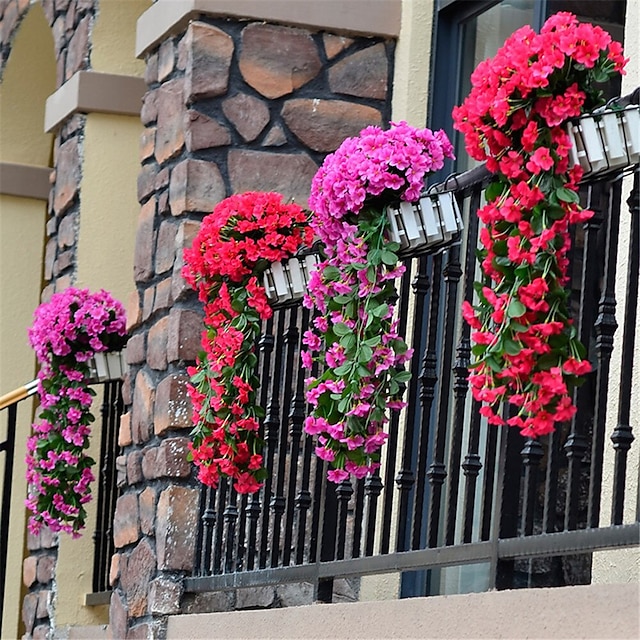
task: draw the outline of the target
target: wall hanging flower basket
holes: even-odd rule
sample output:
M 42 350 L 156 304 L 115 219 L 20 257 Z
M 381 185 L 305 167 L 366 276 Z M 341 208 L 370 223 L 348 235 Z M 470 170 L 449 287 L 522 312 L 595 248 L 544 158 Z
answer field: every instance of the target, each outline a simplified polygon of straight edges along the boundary
M 295 256 L 287 260 L 273 263 L 264 273 L 264 286 L 268 300 L 272 306 L 278 306 L 301 299 L 306 294 L 310 275 L 319 261 L 319 257 L 315 254 L 307 254 L 305 255 Z
M 434 251 L 449 246 L 460 237 L 460 232 L 464 229 L 459 207 L 452 191 L 446 191 L 439 193 L 431 193 L 424 195 L 416 202 L 412 203 L 404 201 L 387 207 L 387 214 L 389 222 L 389 239 L 400 244 L 400 254 L 405 257 Z
M 125 356 L 124 351 L 114 351 L 110 352 L 97 352 L 90 362 L 91 374 L 91 380 L 99 383 L 121 379 L 124 375 L 126 368 Z
M 614 110 L 609 109 L 584 115 L 568 125 L 568 131 L 572 144 L 570 155 L 573 164 L 579 164 L 584 171 L 584 175 L 603 174 L 613 171 L 621 171 L 640 162 L 640 106 L 631 105 L 623 109 Z

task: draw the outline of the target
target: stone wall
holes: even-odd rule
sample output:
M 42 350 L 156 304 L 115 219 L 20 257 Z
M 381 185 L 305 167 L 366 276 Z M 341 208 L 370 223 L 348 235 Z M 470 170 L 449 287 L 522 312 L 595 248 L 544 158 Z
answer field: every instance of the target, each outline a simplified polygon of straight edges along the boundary
M 29 6 L 30 0 L 0 0 L 0 79 L 1 79 L 5 64 L 10 54 L 13 38 L 22 19 L 26 13 Z
M 162 632 L 165 615 L 182 611 L 183 579 L 192 572 L 197 530 L 199 490 L 191 467 L 185 458 L 192 413 L 185 390 L 187 365 L 193 362 L 198 352 L 202 320 L 200 304 L 181 276 L 182 250 L 191 243 L 203 216 L 227 195 L 248 190 L 277 190 L 305 206 L 312 177 L 325 154 L 335 149 L 345 137 L 357 134 L 365 125 L 385 123 L 389 117 L 393 43 L 371 38 L 353 38 L 278 25 L 201 17 L 190 24 L 185 32 L 164 41 L 146 57 L 148 91 L 140 114 L 145 127 L 140 146 L 141 169 L 137 188 L 141 207 L 136 242 L 134 270 L 136 289 L 129 303 L 130 338 L 127 349 L 128 370 L 123 393 L 128 410 L 121 422 L 119 443 L 124 449 L 119 461 L 119 482 L 124 492 L 118 501 L 114 527 L 116 550 L 112 565 L 111 629 L 114 637 L 158 637 Z M 240 602 L 262 602 L 257 592 L 232 598 L 216 596 L 226 609 Z M 267 593 L 262 606 L 274 606 L 274 598 Z M 184 607 L 193 610 L 194 598 L 189 598 Z

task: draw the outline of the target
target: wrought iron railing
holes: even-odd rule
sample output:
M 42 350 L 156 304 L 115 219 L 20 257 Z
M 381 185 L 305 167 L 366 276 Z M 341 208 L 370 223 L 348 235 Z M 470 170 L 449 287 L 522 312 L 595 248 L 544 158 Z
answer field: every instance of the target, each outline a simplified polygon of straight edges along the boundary
M 478 210 L 488 173 L 480 167 L 455 178 L 455 193 L 464 215 L 465 231 L 462 242 L 440 253 L 406 259 L 406 272 L 399 284 L 398 310 L 401 330 L 414 350 L 405 412 L 393 418 L 381 471 L 357 482 L 326 483 L 324 462 L 313 455 L 314 443 L 302 430 L 306 411 L 299 358 L 302 334 L 310 321 L 310 312 L 298 304 L 276 311 L 259 340 L 260 400 L 267 412 L 264 421 L 265 461 L 269 476 L 261 493 L 240 497 L 223 482 L 217 490 L 203 487 L 195 575 L 186 581 L 186 591 L 197 592 L 285 582 L 314 582 L 318 600 L 330 601 L 334 578 L 412 571 L 403 594 L 438 593 L 438 571 L 449 566 L 484 564 L 484 588 L 497 588 L 589 582 L 592 551 L 639 544 L 638 514 L 625 511 L 625 490 L 629 492 L 627 454 L 634 437 L 630 423 L 630 403 L 637 310 L 640 245 L 639 179 L 637 167 L 628 210 L 621 207 L 622 176 L 585 182 L 580 193 L 584 204 L 595 211 L 595 216 L 575 232 L 571 270 L 572 306 L 579 332 L 595 369 L 575 395 L 578 411 L 573 420 L 549 436 L 535 440 L 524 439 L 517 430 L 488 426 L 469 392 L 467 378 L 470 355 L 470 333 L 460 314 L 461 301 L 473 299 L 473 282 L 477 277 Z M 604 458 L 608 435 L 612 449 L 612 518 L 601 518 Z M 616 273 L 621 215 L 630 225 L 627 274 Z M 626 278 L 624 326 L 617 330 L 615 279 Z M 611 428 L 606 421 L 610 390 L 617 388 L 619 396 L 617 424 Z M 610 368 L 613 345 L 623 353 L 621 368 Z
M 0 456 L 2 472 L 2 481 L 0 516 L 0 636 L 4 638 L 3 616 L 6 587 L 8 554 L 9 550 L 9 530 L 11 519 L 11 501 L 13 482 L 17 420 L 19 403 L 25 400 L 36 392 L 37 382 L 33 381 L 0 397 L 0 416 L 3 416 L 1 426 L 4 439 L 0 441 Z

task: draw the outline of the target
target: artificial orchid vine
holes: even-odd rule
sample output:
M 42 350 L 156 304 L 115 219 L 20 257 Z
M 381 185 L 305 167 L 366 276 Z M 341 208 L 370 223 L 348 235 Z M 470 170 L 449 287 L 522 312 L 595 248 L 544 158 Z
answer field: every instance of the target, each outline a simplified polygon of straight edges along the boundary
M 184 278 L 195 288 L 204 307 L 205 325 L 201 341 L 203 350 L 195 367 L 190 367 L 191 383 L 188 387 L 194 410 L 193 441 L 190 446 L 191 457 L 198 469 L 199 481 L 216 488 L 221 476 L 230 478 L 237 493 L 252 493 L 258 491 L 266 474 L 262 464 L 262 441 L 259 435 L 259 421 L 265 412 L 257 405 L 256 392 L 259 382 L 255 372 L 257 361 L 255 345 L 261 329 L 261 322 L 273 315 L 262 284 L 262 273 L 271 263 L 289 258 L 303 245 L 311 244 L 312 232 L 307 223 L 307 215 L 298 205 L 283 203 L 281 194 L 269 192 L 248 192 L 229 197 L 217 205 L 212 214 L 205 217 L 191 248 L 185 251 Z
M 91 468 L 96 462 L 85 452 L 89 445 L 90 425 L 94 418 L 90 410 L 95 393 L 88 385 L 91 373 L 90 361 L 97 352 L 120 350 L 125 345 L 126 319 L 123 305 L 104 290 L 92 294 L 86 289 L 69 288 L 53 295 L 49 301 L 41 304 L 34 313 L 34 321 L 29 331 L 29 339 L 41 367 L 37 377 L 41 411 L 33 427 L 34 434 L 28 439 L 26 461 L 29 493 L 26 504 L 34 514 L 29 521 L 29 529 L 36 535 L 44 525 L 56 532 L 63 531 L 77 537 L 85 525 L 86 515 L 85 505 L 91 498 L 90 484 L 94 479 Z
M 445 158 L 453 158 L 452 147 L 443 131 L 418 130 L 401 121 L 386 130 L 371 126 L 363 130 L 358 137 L 346 139 L 338 149 L 327 157 L 313 180 L 309 202 L 312 212 L 311 225 L 322 244 L 323 259 L 311 277 L 304 305 L 316 310 L 312 328 L 305 333 L 303 341 L 307 348 L 302 354 L 303 366 L 310 371 L 317 362 L 321 373 L 317 376 L 309 374 L 306 380 L 306 397 L 313 410 L 305 422 L 306 433 L 317 437 L 316 455 L 330 463 L 328 479 L 340 483 L 351 474 L 361 478 L 379 467 L 380 449 L 388 437 L 385 428 L 390 410 L 400 410 L 405 404 L 401 398 L 402 385 L 411 375 L 403 366 L 413 355 L 398 330 L 393 301 L 396 297 L 394 282 L 405 271 L 397 256 L 399 244 L 388 240 L 388 221 L 385 209 L 389 203 L 401 199 L 412 202 L 419 199 L 427 175 L 442 168 Z
M 472 90 L 462 105 L 453 109 L 454 126 L 464 134 L 467 151 L 473 158 L 484 161 L 495 177 L 485 192 L 487 204 L 477 212 L 482 222 L 480 259 L 485 282 L 476 283 L 477 305 L 464 304 L 463 315 L 472 328 L 474 362 L 469 380 L 475 399 L 487 403 L 481 410 L 490 423 L 517 426 L 525 436 L 534 437 L 554 431 L 556 424 L 570 419 L 576 411 L 570 391 L 591 368 L 568 311 L 568 282 L 569 225 L 590 219 L 592 212 L 581 208 L 577 191 L 582 172 L 579 166 L 569 166 L 570 139 L 565 128 L 568 121 L 604 103 L 598 85 L 624 70 L 623 48 L 600 27 L 580 22 L 570 13 L 559 13 L 548 19 L 538 35 L 528 25 L 515 32 L 492 58 L 480 63 L 471 76 Z M 504 400 L 516 408 L 506 421 L 499 408 Z

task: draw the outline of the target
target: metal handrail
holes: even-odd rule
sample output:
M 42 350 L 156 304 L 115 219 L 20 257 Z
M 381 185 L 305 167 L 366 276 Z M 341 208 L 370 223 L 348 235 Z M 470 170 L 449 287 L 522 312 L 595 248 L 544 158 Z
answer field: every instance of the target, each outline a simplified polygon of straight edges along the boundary
M 23 386 L 17 388 L 1 396 L 0 397 L 0 410 L 3 410 L 11 405 L 20 401 L 31 395 L 35 394 L 37 390 L 38 380 L 36 379 L 27 383 Z

